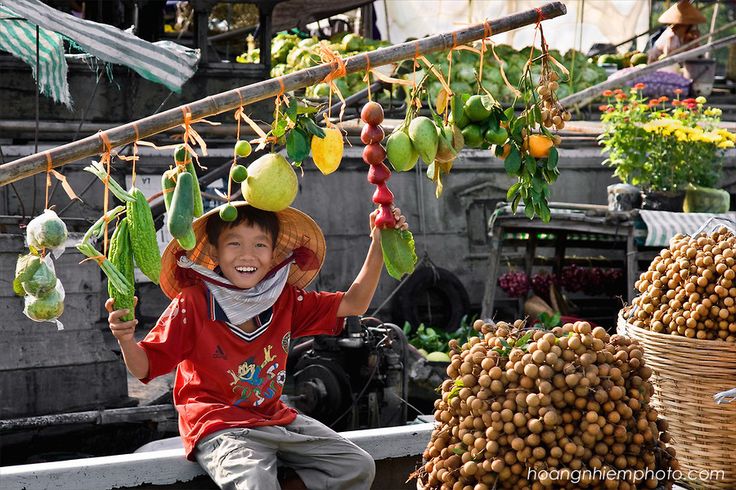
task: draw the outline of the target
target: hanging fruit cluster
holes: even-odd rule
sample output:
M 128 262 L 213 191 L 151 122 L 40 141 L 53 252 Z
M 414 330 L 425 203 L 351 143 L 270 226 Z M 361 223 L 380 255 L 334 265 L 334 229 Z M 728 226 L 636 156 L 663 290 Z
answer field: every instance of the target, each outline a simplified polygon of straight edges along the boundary
M 679 468 L 674 449 L 668 446 L 667 424 L 649 404 L 654 388 L 649 380 L 653 371 L 645 364 L 642 348 L 634 341 L 618 335 L 611 336 L 601 327 L 592 328 L 587 322 L 578 322 L 551 329 L 525 329 L 524 322 L 488 324 L 479 319 L 473 326 L 480 333 L 461 346 L 451 340 L 452 358 L 447 370 L 448 379 L 441 384 L 441 398 L 435 402 L 435 419 L 438 423 L 423 454 L 424 463 L 415 474 L 426 489 L 471 488 L 477 490 L 577 488 L 604 489 L 669 488 L 671 475 L 667 470 Z
M 541 121 L 545 128 L 554 128 L 561 131 L 565 126 L 565 122 L 571 120 L 571 115 L 569 111 L 565 110 L 559 102 L 557 98 L 556 92 L 559 88 L 559 75 L 554 71 L 549 68 L 547 60 L 543 58 L 542 71 L 538 86 L 536 90 L 540 98 L 541 107 Z
M 384 131 L 380 125 L 383 121 L 384 115 L 383 109 L 380 104 L 370 101 L 361 109 L 361 119 L 365 124 L 361 131 L 361 141 L 366 145 L 362 154 L 363 161 L 370 166 L 367 178 L 370 183 L 377 186 L 372 199 L 379 208 L 375 221 L 375 226 L 381 230 L 381 243 L 384 260 L 387 270 L 392 277 L 399 279 L 405 274 L 409 274 L 413 271 L 417 261 L 413 237 L 409 230 L 397 230 L 393 210 L 394 196 L 386 184 L 392 174 L 384 162 L 386 151 L 380 144 L 384 137 Z
M 42 214 L 31 220 L 26 229 L 26 242 L 29 248 L 29 253 L 18 257 L 13 284 L 13 289 L 16 295 L 24 297 L 24 314 L 30 319 L 37 322 L 47 321 L 54 322 L 61 328 L 61 324 L 57 320 L 64 311 L 64 288 L 56 275 L 54 266 L 51 256 L 52 251 L 57 257 L 62 253 L 68 235 L 66 225 L 52 209 L 46 209 Z

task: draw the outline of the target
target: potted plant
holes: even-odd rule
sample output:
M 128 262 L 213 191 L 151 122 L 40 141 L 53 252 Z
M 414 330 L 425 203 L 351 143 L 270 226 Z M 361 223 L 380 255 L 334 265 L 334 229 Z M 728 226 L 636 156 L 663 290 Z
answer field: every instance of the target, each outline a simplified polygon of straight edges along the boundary
M 603 92 L 609 103 L 600 107 L 604 129 L 599 139 L 607 158 L 603 163 L 615 168 L 614 175 L 624 183 L 638 186 L 642 191 L 642 208 L 675 211 L 682 211 L 686 190 L 695 188 L 702 193 L 702 188 L 713 188 L 717 183 L 720 176 L 725 150 L 734 147 L 736 135 L 719 127 L 721 109 L 706 107 L 706 99 L 702 97 L 680 100 L 680 90 L 674 100 L 664 97 L 648 99 L 641 95 L 644 84 L 637 84 L 627 93 L 621 90 Z

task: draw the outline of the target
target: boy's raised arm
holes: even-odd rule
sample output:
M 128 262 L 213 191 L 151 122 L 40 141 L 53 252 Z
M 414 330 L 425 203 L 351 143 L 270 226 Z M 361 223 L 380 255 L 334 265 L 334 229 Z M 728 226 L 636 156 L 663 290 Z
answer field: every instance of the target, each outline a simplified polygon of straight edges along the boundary
M 120 321 L 121 317 L 129 312 L 126 310 L 113 310 L 114 304 L 114 299 L 108 299 L 105 304 L 105 308 L 109 313 L 108 320 L 110 328 L 114 336 L 120 345 L 126 367 L 132 375 L 139 379 L 147 378 L 149 370 L 149 363 L 147 355 L 144 349 L 138 345 L 134 337 L 134 333 L 138 320 L 132 320 L 125 322 Z M 137 303 L 137 297 L 134 302 Z
M 383 265 L 383 258 L 380 243 L 380 230 L 373 225 L 378 211 L 374 211 L 370 216 L 371 238 L 371 243 L 364 263 L 355 280 L 343 297 L 337 312 L 338 317 L 362 315 L 368 310 L 378 285 Z M 408 224 L 398 208 L 394 208 L 393 212 L 396 219 L 396 229 L 408 230 Z

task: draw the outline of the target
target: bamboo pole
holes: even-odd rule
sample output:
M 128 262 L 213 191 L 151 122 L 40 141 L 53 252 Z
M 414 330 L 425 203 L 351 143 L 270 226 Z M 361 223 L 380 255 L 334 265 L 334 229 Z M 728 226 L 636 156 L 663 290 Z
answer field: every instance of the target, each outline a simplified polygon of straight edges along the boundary
M 721 39 L 712 43 L 677 55 L 671 56 L 633 71 L 615 79 L 610 79 L 559 100 L 560 104 L 566 107 L 571 107 L 575 105 L 585 105 L 599 95 L 602 90 L 614 88 L 619 88 L 627 81 L 636 79 L 645 74 L 653 72 L 661 68 L 683 61 L 694 58 L 713 49 L 736 42 L 736 35 L 732 35 Z
M 287 92 L 313 85 L 320 82 L 337 68 L 335 62 L 314 67 L 217 94 L 170 110 L 110 129 L 74 142 L 21 158 L 0 166 L 0 186 L 46 171 L 49 165 L 54 168 L 102 153 L 106 150 L 103 138 L 108 140 L 113 148 L 127 144 L 176 127 L 184 123 L 184 112 L 190 112 L 192 121 L 218 114 L 276 96 L 282 92 Z M 368 66 L 375 67 L 397 62 L 435 51 L 447 51 L 455 45 L 465 44 L 483 38 L 488 32 L 482 23 L 453 32 L 436 35 L 345 58 L 346 73 L 363 72 Z M 492 35 L 505 32 L 566 14 L 566 6 L 561 2 L 550 2 L 539 8 L 517 13 L 486 22 Z

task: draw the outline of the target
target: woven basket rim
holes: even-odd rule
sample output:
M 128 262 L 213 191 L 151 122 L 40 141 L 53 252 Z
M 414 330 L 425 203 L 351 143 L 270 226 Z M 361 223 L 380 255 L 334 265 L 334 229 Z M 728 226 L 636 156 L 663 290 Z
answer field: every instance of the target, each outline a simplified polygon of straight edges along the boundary
M 618 318 L 619 322 L 623 322 L 627 329 L 631 329 L 635 334 L 645 338 L 647 337 L 665 342 L 677 343 L 681 345 L 691 346 L 694 349 L 717 351 L 721 353 L 728 353 L 734 355 L 736 360 L 736 343 L 719 340 L 711 340 L 695 339 L 680 335 L 676 336 L 669 334 L 665 334 L 656 332 L 633 325 L 628 320 L 623 317 L 623 309 L 619 311 Z

